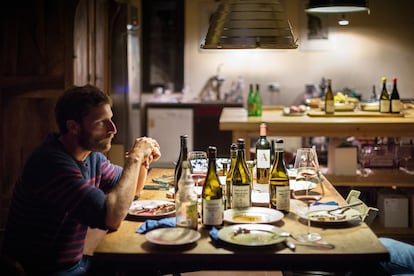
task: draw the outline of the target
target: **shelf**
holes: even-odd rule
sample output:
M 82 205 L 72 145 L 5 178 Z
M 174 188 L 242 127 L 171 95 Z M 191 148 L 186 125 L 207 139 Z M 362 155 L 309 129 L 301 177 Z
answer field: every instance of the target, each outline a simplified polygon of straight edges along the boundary
M 360 176 L 346 176 L 332 175 L 326 174 L 325 176 L 334 186 L 353 187 L 410 187 L 414 188 L 414 176 L 404 172 L 398 169 L 388 169 L 382 168 L 380 169 L 372 169 L 371 174 L 366 177 Z

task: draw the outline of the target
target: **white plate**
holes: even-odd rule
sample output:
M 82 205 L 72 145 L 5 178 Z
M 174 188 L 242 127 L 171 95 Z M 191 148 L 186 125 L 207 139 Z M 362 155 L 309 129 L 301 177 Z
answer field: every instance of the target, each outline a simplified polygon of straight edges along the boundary
M 201 235 L 200 233 L 192 229 L 184 228 L 159 228 L 146 233 L 145 236 L 146 240 L 152 243 L 160 245 L 181 245 L 190 244 L 195 242 L 200 239 Z
M 235 225 L 226 226 L 218 231 L 218 236 L 220 240 L 233 244 L 237 245 L 250 246 L 264 246 L 273 245 L 282 242 L 287 238 L 278 236 L 283 232 L 281 229 L 272 225 L 262 224 L 233 224 Z
M 290 181 L 289 179 L 290 190 L 299 191 L 306 190 L 306 188 L 310 189 L 311 190 L 315 188 L 316 186 L 316 184 L 310 181 L 306 182 L 307 181 L 301 181 L 297 182 L 296 180 L 292 179 Z
M 146 218 L 155 217 L 164 217 L 169 215 L 175 213 L 175 203 L 170 201 L 160 200 L 136 200 L 132 202 L 132 203 L 129 209 L 129 215 L 137 217 L 142 217 Z
M 248 207 L 250 208 L 236 209 L 228 209 L 224 211 L 224 219 L 226 222 L 244 224 L 250 224 L 255 223 L 253 224 L 266 223 L 272 223 L 280 220 L 284 217 L 283 213 L 277 210 L 269 208 L 261 207 Z
M 346 211 L 341 215 L 336 215 L 340 210 L 332 213 L 334 214 L 329 214 L 328 211 L 336 208 L 339 206 L 319 205 L 311 206 L 309 212 L 307 211 L 307 207 L 298 212 L 299 216 L 304 219 L 309 219 L 313 222 L 324 223 L 340 223 L 347 222 L 355 220 L 361 220 L 361 213 L 357 210 L 352 208 Z

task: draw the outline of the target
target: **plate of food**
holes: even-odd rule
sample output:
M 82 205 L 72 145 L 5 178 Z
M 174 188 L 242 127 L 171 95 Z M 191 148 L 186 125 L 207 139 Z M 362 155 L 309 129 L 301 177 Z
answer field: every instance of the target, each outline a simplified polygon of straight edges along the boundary
M 145 236 L 146 240 L 154 244 L 161 245 L 175 246 L 182 245 L 191 244 L 195 242 L 200 239 L 201 235 L 199 232 L 192 229 L 176 227 L 177 228 L 159 228 L 146 233 Z
M 281 233 L 286 232 L 281 229 L 275 226 L 266 224 L 235 224 L 233 225 L 225 226 L 218 231 L 218 238 L 223 241 L 232 244 L 246 246 L 267 246 L 277 244 L 285 241 L 286 237 Z
M 302 116 L 306 114 L 307 107 L 305 105 L 301 105 L 295 106 L 297 105 L 292 105 L 289 107 L 284 107 L 283 111 L 283 115 L 288 116 Z
M 246 224 L 274 223 L 280 220 L 284 217 L 283 213 L 277 210 L 269 208 L 263 207 L 247 207 L 249 208 L 235 209 L 228 209 L 224 211 L 224 221 L 231 223 Z
M 128 214 L 132 216 L 139 217 L 149 218 L 154 217 L 158 218 L 167 216 L 175 213 L 175 203 L 173 202 L 162 200 L 134 200 L 130 206 Z
M 304 219 L 309 219 L 313 222 L 324 223 L 340 223 L 352 221 L 357 220 L 361 220 L 361 213 L 357 210 L 353 208 L 340 209 L 336 210 L 338 208 L 337 206 L 321 205 L 317 205 L 315 206 L 311 206 L 309 211 L 305 208 L 299 212 L 299 216 Z

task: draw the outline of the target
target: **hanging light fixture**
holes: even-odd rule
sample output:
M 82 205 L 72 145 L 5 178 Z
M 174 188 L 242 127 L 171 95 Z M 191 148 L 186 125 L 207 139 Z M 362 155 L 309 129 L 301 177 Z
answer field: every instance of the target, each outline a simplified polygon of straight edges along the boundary
M 294 38 L 289 21 L 287 19 L 282 4 L 277 0 L 222 0 L 213 16 L 204 43 L 200 48 L 207 49 L 251 49 L 255 48 L 272 49 L 295 49 L 298 47 Z
M 349 21 L 345 16 L 345 14 L 342 14 L 341 18 L 338 20 L 338 24 L 342 26 L 344 26 L 349 25 Z
M 369 12 L 368 0 L 310 0 L 306 9 L 306 12 L 311 13 L 339 13 L 360 12 L 366 11 Z

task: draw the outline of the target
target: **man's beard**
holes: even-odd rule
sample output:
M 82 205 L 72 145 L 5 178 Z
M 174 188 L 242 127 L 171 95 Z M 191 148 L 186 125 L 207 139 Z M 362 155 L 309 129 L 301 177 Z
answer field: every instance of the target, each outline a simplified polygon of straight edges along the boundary
M 110 150 L 111 146 L 112 136 L 103 138 L 95 138 L 93 137 L 82 129 L 79 137 L 78 140 L 79 145 L 85 149 L 88 150 L 96 152 L 106 152 Z

